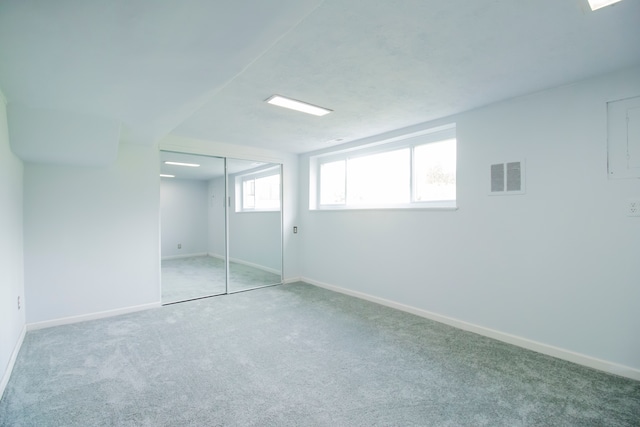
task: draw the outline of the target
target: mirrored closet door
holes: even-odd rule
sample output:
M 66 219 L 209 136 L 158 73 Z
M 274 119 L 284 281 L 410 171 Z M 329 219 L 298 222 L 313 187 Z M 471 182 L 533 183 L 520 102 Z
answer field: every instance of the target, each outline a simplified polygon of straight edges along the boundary
M 161 151 L 161 271 L 162 303 L 168 304 L 269 286 L 282 283 L 282 268 L 281 165 L 244 160 Z
M 161 164 L 161 284 L 163 304 L 188 300 L 226 293 L 226 283 L 225 172 L 225 158 L 200 156 L 170 152 L 160 152 Z
M 281 283 L 282 279 L 281 180 L 281 164 L 276 164 L 234 159 L 227 159 L 228 175 L 228 191 L 230 202 L 228 209 L 229 243 L 228 259 L 229 263 L 229 292 L 236 292 Z

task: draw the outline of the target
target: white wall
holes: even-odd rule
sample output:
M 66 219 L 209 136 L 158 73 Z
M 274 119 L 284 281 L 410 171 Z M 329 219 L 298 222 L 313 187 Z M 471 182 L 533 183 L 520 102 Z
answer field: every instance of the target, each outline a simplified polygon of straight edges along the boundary
M 98 168 L 29 164 L 25 165 L 24 200 L 25 244 L 25 289 L 28 302 L 26 323 L 32 323 L 159 303 L 160 299 L 159 265 L 159 155 L 156 147 L 120 144 L 117 163 L 107 167 Z
M 11 152 L 8 133 L 6 106 L 4 97 L 0 91 L 0 248 L 0 396 L 1 396 L 9 376 L 12 363 L 12 356 L 17 352 L 25 324 L 25 314 L 23 248 L 23 163 Z M 18 300 L 20 296 L 22 308 L 18 309 Z
M 640 180 L 607 180 L 606 101 L 640 95 L 640 72 L 637 68 L 499 103 L 435 123 L 457 122 L 458 141 L 458 210 L 446 212 L 424 211 L 359 211 L 321 212 L 308 210 L 308 156 L 301 156 L 301 188 L 300 212 L 302 244 L 300 257 L 303 278 L 415 307 L 419 309 L 638 370 L 640 358 L 640 218 L 625 217 L 625 200 L 630 197 L 640 198 Z M 526 159 L 527 194 L 519 196 L 487 196 L 490 163 Z
M 163 258 L 167 257 L 186 256 L 207 253 L 208 217 L 208 181 L 203 181 L 165 178 L 161 180 L 161 253 Z M 178 244 L 182 246 L 178 250 Z
M 293 154 L 284 153 L 247 146 L 241 146 L 169 135 L 160 142 L 160 149 L 164 150 L 223 157 L 278 163 L 283 165 L 283 214 L 284 243 L 283 247 L 284 269 L 283 273 L 285 280 L 295 280 L 299 278 L 300 274 L 298 259 L 298 252 L 299 236 L 292 233 L 293 226 L 297 225 L 298 170 L 298 157 Z

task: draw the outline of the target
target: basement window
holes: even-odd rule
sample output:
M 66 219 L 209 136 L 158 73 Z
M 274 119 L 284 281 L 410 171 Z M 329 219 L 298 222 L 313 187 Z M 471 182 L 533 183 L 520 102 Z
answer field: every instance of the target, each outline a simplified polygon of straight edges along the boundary
M 382 141 L 375 144 L 326 153 L 311 158 L 311 189 L 310 208 L 317 210 L 407 208 L 456 208 L 456 157 L 457 147 L 454 124 L 437 129 L 420 132 Z
M 281 179 L 280 170 L 279 166 L 275 168 L 271 167 L 266 169 L 245 173 L 235 176 L 235 188 L 236 212 L 280 211 L 281 202 Z

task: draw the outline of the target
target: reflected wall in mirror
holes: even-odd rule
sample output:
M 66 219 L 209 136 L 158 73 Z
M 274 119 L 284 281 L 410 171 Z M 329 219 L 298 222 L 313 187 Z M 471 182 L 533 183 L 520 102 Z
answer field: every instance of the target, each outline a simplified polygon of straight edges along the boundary
M 228 207 L 229 241 L 229 292 L 235 292 L 282 283 L 282 222 L 281 209 L 282 203 L 281 164 L 276 164 L 234 159 L 227 159 L 228 177 L 228 194 L 231 202 Z
M 166 304 L 226 293 L 225 214 L 225 158 L 202 156 L 162 151 L 160 155 L 161 163 L 161 275 L 162 303 Z

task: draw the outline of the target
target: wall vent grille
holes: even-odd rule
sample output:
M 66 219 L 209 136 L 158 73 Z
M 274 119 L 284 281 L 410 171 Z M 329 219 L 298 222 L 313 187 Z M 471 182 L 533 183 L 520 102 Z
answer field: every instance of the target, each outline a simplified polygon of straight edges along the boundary
M 490 168 L 490 195 L 507 195 L 524 194 L 525 190 L 524 183 L 524 161 L 516 161 L 514 162 L 509 162 L 492 164 Z

